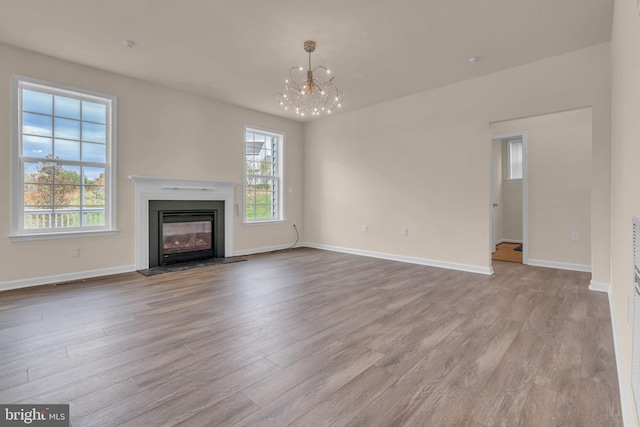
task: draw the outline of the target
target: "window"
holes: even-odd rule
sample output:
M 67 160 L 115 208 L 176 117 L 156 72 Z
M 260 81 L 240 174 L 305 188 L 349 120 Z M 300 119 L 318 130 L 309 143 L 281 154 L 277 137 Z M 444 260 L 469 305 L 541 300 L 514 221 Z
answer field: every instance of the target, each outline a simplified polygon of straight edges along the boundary
M 55 84 L 17 76 L 12 77 L 13 178 L 12 237 L 56 235 L 83 232 L 103 232 L 115 229 L 114 206 L 113 163 L 115 148 L 114 134 L 115 97 L 60 86 Z
M 277 133 L 251 128 L 245 128 L 245 201 L 244 208 L 245 222 L 262 222 L 283 220 L 283 196 L 282 192 L 283 180 L 283 158 L 284 135 Z
M 507 180 L 521 180 L 523 177 L 523 146 L 522 139 L 512 139 L 507 141 L 507 148 L 508 158 L 507 156 L 508 166 L 507 171 L 508 173 Z

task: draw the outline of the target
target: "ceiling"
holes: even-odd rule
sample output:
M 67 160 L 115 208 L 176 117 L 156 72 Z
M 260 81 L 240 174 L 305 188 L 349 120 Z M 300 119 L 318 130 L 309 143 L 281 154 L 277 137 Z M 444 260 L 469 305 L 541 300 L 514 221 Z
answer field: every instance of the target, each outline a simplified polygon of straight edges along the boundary
M 0 42 L 90 66 L 149 81 L 272 114 L 297 119 L 294 113 L 282 109 L 276 99 L 291 66 L 306 65 L 307 57 L 302 43 L 309 39 L 317 41 L 317 51 L 312 54 L 313 65 L 324 65 L 331 69 L 337 84 L 346 94 L 341 111 L 347 111 L 609 41 L 611 36 L 613 0 L 328 0 L 322 2 L 303 0 L 0 0 Z M 135 41 L 135 48 L 127 49 L 123 45 L 125 39 Z M 480 57 L 474 65 L 467 60 L 470 56 Z

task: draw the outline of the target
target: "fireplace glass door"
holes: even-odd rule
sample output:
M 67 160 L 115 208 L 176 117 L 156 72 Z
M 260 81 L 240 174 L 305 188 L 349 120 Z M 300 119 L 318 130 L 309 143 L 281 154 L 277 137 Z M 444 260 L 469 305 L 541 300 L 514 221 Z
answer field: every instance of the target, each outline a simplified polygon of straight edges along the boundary
M 215 217 L 215 213 L 205 213 L 201 214 L 191 213 L 161 212 L 160 224 L 160 264 L 168 264 L 215 257 L 213 241 L 214 237 L 213 233 Z

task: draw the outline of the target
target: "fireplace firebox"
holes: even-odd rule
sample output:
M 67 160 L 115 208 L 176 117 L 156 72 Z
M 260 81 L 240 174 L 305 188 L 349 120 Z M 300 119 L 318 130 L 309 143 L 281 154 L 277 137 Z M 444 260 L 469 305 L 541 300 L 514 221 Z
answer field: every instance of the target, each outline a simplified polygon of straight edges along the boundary
M 224 258 L 224 201 L 214 201 L 150 200 L 149 205 L 149 268 L 153 267 L 213 258 Z
M 215 248 L 213 244 L 216 218 L 216 212 L 194 212 L 172 211 L 159 211 L 160 238 L 158 240 L 160 258 L 158 262 L 162 265 L 171 264 L 215 257 Z

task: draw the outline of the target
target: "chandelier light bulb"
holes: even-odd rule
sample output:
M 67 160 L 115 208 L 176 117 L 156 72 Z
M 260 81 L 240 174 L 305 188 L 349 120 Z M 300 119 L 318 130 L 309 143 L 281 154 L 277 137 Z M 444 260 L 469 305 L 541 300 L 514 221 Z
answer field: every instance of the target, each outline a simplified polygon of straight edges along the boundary
M 283 91 L 278 96 L 280 103 L 284 108 L 291 107 L 296 109 L 296 113 L 304 116 L 307 114 L 314 116 L 320 115 L 321 110 L 330 113 L 332 109 L 342 104 L 344 93 L 334 84 L 334 76 L 323 81 L 315 77 L 314 72 L 324 70 L 327 74 L 331 74 L 330 70 L 323 66 L 312 67 L 311 62 L 311 55 L 315 50 L 316 45 L 314 41 L 306 41 L 303 48 L 308 55 L 308 69 L 305 71 L 303 67 L 291 67 L 289 74 L 289 78 L 285 80 L 285 86 Z

